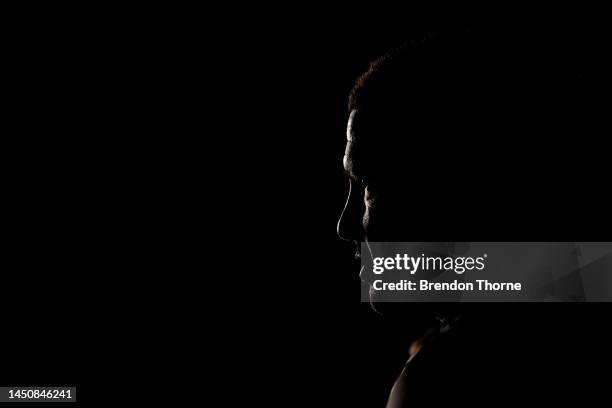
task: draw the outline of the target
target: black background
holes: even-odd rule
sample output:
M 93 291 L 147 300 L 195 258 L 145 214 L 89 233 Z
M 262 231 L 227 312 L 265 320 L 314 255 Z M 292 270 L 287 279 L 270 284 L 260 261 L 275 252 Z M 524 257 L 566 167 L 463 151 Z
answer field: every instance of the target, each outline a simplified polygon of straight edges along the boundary
M 347 25 L 306 24 L 277 30 L 263 41 L 272 52 L 257 62 L 264 65 L 266 75 L 250 78 L 266 93 L 268 103 L 263 113 L 265 127 L 254 144 L 263 143 L 267 152 L 255 163 L 266 172 L 250 196 L 265 199 L 264 213 L 274 219 L 274 234 L 266 230 L 266 253 L 273 257 L 275 313 L 282 317 L 279 338 L 269 349 L 289 362 L 278 370 L 287 381 L 274 381 L 269 390 L 281 401 L 305 400 L 327 406 L 384 406 L 390 388 L 407 356 L 409 329 L 396 320 L 378 315 L 358 300 L 360 287 L 356 268 L 351 263 L 351 246 L 335 237 L 335 226 L 348 189 L 341 167 L 345 138 L 347 96 L 356 77 L 367 68 L 369 62 L 390 48 L 432 32 L 469 28 L 490 39 L 492 45 L 515 37 L 531 52 L 547 43 L 559 53 L 567 52 L 576 74 L 583 77 L 592 91 L 609 89 L 602 49 L 606 45 L 605 27 L 589 20 L 494 21 L 472 17 L 426 23 L 399 22 L 390 19 L 349 21 Z M 415 220 L 415 229 L 426 232 L 424 240 L 561 241 L 605 240 L 610 223 L 605 187 L 605 157 L 596 147 L 604 143 L 600 136 L 568 134 L 552 125 L 550 134 L 557 140 L 552 155 L 550 145 L 528 131 L 529 142 L 521 135 L 503 142 L 502 161 L 525 164 L 524 157 L 540 157 L 523 168 L 505 168 L 511 175 L 500 184 L 480 187 L 489 192 L 508 190 L 518 178 L 522 183 L 522 198 L 476 203 L 468 191 L 455 191 L 456 207 L 450 208 L 447 228 L 427 230 L 427 217 Z M 561 362 L 570 345 L 578 349 L 598 346 L 605 361 L 608 352 L 597 322 L 608 317 L 609 307 L 603 304 L 579 305 L 506 304 L 502 305 L 472 306 L 481 314 L 523 316 L 522 329 L 527 339 L 541 327 L 542 315 L 556 328 L 547 332 Z M 490 173 L 495 163 L 470 163 L 438 170 L 440 176 L 464 180 Z M 556 167 L 563 175 L 549 180 L 555 187 L 553 196 L 544 194 L 530 175 L 540 173 L 542 163 Z M 601 107 L 606 105 L 596 92 L 591 92 L 588 106 Z M 500 353 L 515 346 L 510 339 L 497 347 Z M 576 377 L 576 390 L 589 380 Z M 527 351 L 526 359 L 536 358 L 536 350 Z M 595 127 L 605 127 L 605 114 Z M 273 165 L 263 163 L 264 158 L 273 157 Z M 490 134 L 491 142 L 496 143 L 496 134 Z
M 467 10 L 466 16 L 428 21 L 420 13 L 389 10 L 357 18 L 324 10 L 248 10 L 232 14 L 220 28 L 207 25 L 216 15 L 192 16 L 183 23 L 184 12 L 148 21 L 142 9 L 126 16 L 123 11 L 91 26 L 92 12 L 79 19 L 50 20 L 44 11 L 22 13 L 24 25 L 13 31 L 17 85 L 24 86 L 13 106 L 35 100 L 34 108 L 21 111 L 20 122 L 33 125 L 10 139 L 10 220 L 13 228 L 5 250 L 10 262 L 1 303 L 4 312 L 2 385 L 77 385 L 81 396 L 96 400 L 101 383 L 124 380 L 151 384 L 182 380 L 199 382 L 210 361 L 198 355 L 203 349 L 223 358 L 215 379 L 231 383 L 227 396 L 259 397 L 288 406 L 383 406 L 391 385 L 406 358 L 410 329 L 396 320 L 379 316 L 359 300 L 361 284 L 352 260 L 353 247 L 337 238 L 335 228 L 349 187 L 342 172 L 348 94 L 356 77 L 367 68 L 369 61 L 391 48 L 431 32 L 470 28 L 492 38 L 501 33 L 544 34 L 579 51 L 577 69 L 600 90 L 607 86 L 605 26 L 590 20 L 546 17 L 508 22 Z M 565 169 L 593 187 L 575 192 L 542 216 L 503 202 L 480 209 L 454 228 L 427 232 L 429 240 L 545 240 L 574 241 L 605 240 L 610 227 L 605 193 L 605 135 L 590 140 L 559 134 L 564 150 L 577 150 Z M 575 330 L 566 325 L 577 348 L 605 344 L 600 324 L 608 318 L 608 305 L 533 305 L 492 306 L 527 316 L 537 308 L 560 325 L 576 312 L 588 323 Z M 237 251 L 249 251 L 250 273 L 237 275 L 231 270 L 220 280 L 245 292 L 222 293 L 222 301 L 209 300 L 218 276 L 210 271 L 212 252 L 235 260 Z M 179 215 L 185 202 L 202 193 L 206 204 L 220 204 L 228 214 L 199 207 L 194 216 Z M 154 209 L 170 212 L 170 225 L 188 229 L 189 233 L 160 234 L 165 223 Z M 177 236 L 182 237 L 179 253 L 166 264 L 158 261 Z M 162 243 L 163 251 L 140 251 L 144 235 Z M 508 215 L 521 222 L 505 229 L 488 221 Z M 183 263 L 186 252 L 197 252 L 199 270 Z M 217 107 L 227 108 L 220 125 L 211 123 Z M 214 239 L 220 247 L 211 251 L 201 236 Z M 538 326 L 537 321 L 525 320 L 525 332 Z M 209 340 L 220 340 L 227 349 L 207 345 Z M 422 231 L 427 220 L 415 219 Z M 221 231 L 209 232 L 220 220 Z M 596 342 L 586 327 L 597 333 Z M 166 200 L 182 208 L 175 211 Z M 469 168 L 479 174 L 487 169 Z

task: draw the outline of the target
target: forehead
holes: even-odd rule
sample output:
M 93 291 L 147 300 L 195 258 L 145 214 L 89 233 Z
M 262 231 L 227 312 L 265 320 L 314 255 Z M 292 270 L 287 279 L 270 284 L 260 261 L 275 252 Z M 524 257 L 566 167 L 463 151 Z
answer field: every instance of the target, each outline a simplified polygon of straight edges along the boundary
M 352 110 L 347 121 L 346 136 L 347 141 L 343 160 L 343 164 L 346 171 L 350 175 L 357 177 L 363 176 L 367 171 L 371 164 L 369 158 L 368 150 L 371 154 L 371 144 L 367 141 L 372 138 L 364 137 L 365 130 L 364 115 L 357 110 Z
M 368 145 L 368 148 L 377 147 L 400 140 L 399 136 L 407 132 L 413 121 L 408 119 L 408 112 L 404 110 L 389 108 L 385 108 L 376 109 L 372 108 L 364 109 L 355 109 L 350 112 L 347 124 L 346 133 L 347 141 L 360 143 L 358 145 Z
M 357 114 L 357 110 L 353 109 L 350 113 L 348 120 L 346 132 L 347 141 L 350 142 L 354 141 L 354 136 L 355 126 Z
M 344 168 L 349 175 L 354 175 L 353 168 L 354 155 L 356 151 L 354 147 L 355 138 L 354 133 L 354 129 L 355 119 L 357 112 L 356 110 L 352 110 L 350 113 L 347 124 L 346 134 L 347 144 L 346 142 L 345 153 L 343 159 L 343 164 Z
M 350 176 L 376 181 L 380 184 L 382 179 L 389 179 L 401 176 L 407 161 L 405 156 L 410 153 L 406 145 L 409 139 L 408 132 L 411 125 L 404 112 L 387 111 L 382 114 L 362 110 L 351 110 L 347 121 L 346 134 L 346 146 L 343 161 L 344 169 Z
M 379 135 L 389 120 L 377 114 L 361 109 L 355 109 L 350 112 L 346 131 L 347 141 L 363 143 L 371 141 L 373 135 Z

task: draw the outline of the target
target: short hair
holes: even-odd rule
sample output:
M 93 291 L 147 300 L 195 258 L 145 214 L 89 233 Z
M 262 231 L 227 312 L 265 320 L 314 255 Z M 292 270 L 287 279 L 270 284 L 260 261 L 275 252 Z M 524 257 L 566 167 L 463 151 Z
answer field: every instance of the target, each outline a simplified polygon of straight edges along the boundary
M 466 95 L 477 96 L 485 103 L 492 98 L 502 98 L 506 95 L 528 93 L 532 95 L 540 91 L 549 96 L 561 87 L 566 89 L 569 84 L 578 77 L 567 63 L 567 50 L 552 56 L 546 46 L 532 39 L 521 39 L 510 36 L 477 36 L 472 32 L 455 33 L 448 35 L 432 35 L 422 40 L 412 42 L 390 51 L 370 64 L 368 69 L 356 81 L 350 93 L 348 106 L 349 110 L 364 108 L 388 109 L 393 108 L 424 108 L 431 103 L 447 103 L 449 107 L 455 107 L 458 103 L 463 104 Z
M 473 66 L 467 67 L 468 55 L 460 53 L 468 50 L 456 38 L 442 37 L 430 37 L 423 40 L 413 42 L 392 50 L 372 62 L 366 71 L 357 80 L 350 93 L 349 100 L 349 111 L 368 106 L 373 107 L 406 105 L 422 102 L 423 97 L 432 96 L 448 86 L 457 85 L 469 75 L 474 76 Z M 453 78 L 459 81 L 453 83 Z

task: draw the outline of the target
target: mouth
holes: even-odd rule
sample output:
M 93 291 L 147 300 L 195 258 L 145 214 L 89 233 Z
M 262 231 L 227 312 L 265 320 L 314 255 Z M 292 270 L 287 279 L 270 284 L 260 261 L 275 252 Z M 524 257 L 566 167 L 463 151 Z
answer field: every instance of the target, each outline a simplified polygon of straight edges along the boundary
M 368 258 L 367 254 L 362 254 L 360 248 L 357 248 L 354 254 L 354 261 L 357 270 L 358 267 L 359 272 L 359 276 L 361 281 L 369 285 L 371 285 L 368 279 L 368 272 L 366 267 Z
M 361 254 L 359 250 L 357 250 L 354 254 L 353 259 L 355 267 L 355 269 L 359 269 L 359 276 L 361 280 L 365 282 L 364 278 L 365 264 L 362 263 L 362 258 Z
M 356 245 L 353 249 L 352 257 L 348 259 L 350 259 L 350 266 L 351 266 L 350 270 L 353 271 L 359 271 L 360 276 L 361 275 L 362 269 L 362 258 L 360 249 L 358 245 L 356 243 Z

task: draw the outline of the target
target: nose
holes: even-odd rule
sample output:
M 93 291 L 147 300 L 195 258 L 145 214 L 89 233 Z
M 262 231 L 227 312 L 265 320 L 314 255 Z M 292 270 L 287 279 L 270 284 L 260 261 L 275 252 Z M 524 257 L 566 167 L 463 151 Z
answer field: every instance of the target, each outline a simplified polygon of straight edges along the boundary
M 363 197 L 359 197 L 359 189 L 355 188 L 351 182 L 349 186 L 349 193 L 344 207 L 337 224 L 337 234 L 339 238 L 348 241 L 363 241 L 364 239 L 363 217 L 365 208 L 363 201 Z

